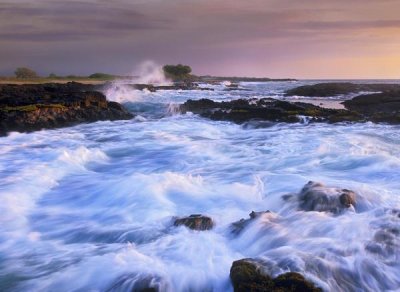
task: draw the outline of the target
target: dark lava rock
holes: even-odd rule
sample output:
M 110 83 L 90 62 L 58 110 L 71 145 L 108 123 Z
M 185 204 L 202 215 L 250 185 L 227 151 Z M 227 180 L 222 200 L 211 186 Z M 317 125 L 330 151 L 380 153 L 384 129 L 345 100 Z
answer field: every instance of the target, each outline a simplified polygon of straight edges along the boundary
M 387 91 L 380 93 L 373 94 L 363 95 L 358 96 L 350 100 L 343 102 L 346 108 L 352 111 L 357 112 L 365 116 L 369 120 L 373 122 L 382 122 L 394 124 L 400 124 L 400 88 L 399 90 Z
M 300 86 L 286 91 L 286 96 L 296 96 L 319 97 L 324 97 L 340 95 L 345 94 L 356 93 L 364 91 L 376 92 L 397 90 L 398 92 L 400 89 L 400 84 L 357 84 L 346 82 L 338 82 L 336 83 L 322 83 L 311 85 Z
M 283 274 L 274 279 L 268 275 L 262 272 L 262 268 L 254 259 L 242 259 L 237 261 L 233 262 L 230 272 L 230 276 L 235 292 L 245 292 L 249 291 L 258 292 L 265 291 L 278 292 L 289 291 L 293 292 L 322 291 L 321 289 L 314 286 L 314 284 L 306 280 L 301 274 L 292 272 Z
M 187 217 L 178 218 L 174 219 L 174 226 L 179 226 L 183 225 L 191 229 L 196 230 L 208 230 L 212 229 L 214 225 L 213 221 L 210 217 L 204 216 L 200 214 L 194 214 Z
M 209 99 L 189 100 L 179 107 L 182 113 L 191 112 L 213 120 L 221 120 L 232 121 L 238 123 L 243 123 L 254 120 L 295 123 L 302 121 L 301 115 L 309 117 L 311 122 L 344 122 L 348 121 L 353 122 L 365 120 L 360 114 L 346 110 L 322 108 L 308 103 L 292 102 L 283 101 L 270 98 L 263 98 L 261 99 L 241 99 L 224 102 L 215 102 Z
M 328 212 L 337 213 L 348 208 L 352 206 L 356 206 L 356 194 L 352 191 L 345 189 L 329 188 L 320 183 L 309 181 L 303 188 L 300 192 L 298 196 L 300 203 L 300 208 L 305 211 L 311 211 Z
M 100 92 L 93 90 L 97 87 L 90 85 L 86 85 L 74 82 L 70 82 L 66 84 L 37 84 L 15 85 L 0 85 L 0 135 L 4 135 L 10 131 L 15 131 L 26 132 L 48 128 L 55 128 L 69 126 L 81 123 L 93 122 L 103 120 L 112 120 L 131 119 L 133 116 L 118 103 L 107 101 L 105 96 Z
M 248 219 L 243 219 L 243 218 L 236 222 L 232 223 L 231 227 L 232 229 L 232 233 L 237 234 L 241 233 L 247 226 L 257 218 L 264 214 L 269 213 L 271 212 L 269 211 L 262 211 L 258 212 L 252 211 L 249 215 L 250 218 Z

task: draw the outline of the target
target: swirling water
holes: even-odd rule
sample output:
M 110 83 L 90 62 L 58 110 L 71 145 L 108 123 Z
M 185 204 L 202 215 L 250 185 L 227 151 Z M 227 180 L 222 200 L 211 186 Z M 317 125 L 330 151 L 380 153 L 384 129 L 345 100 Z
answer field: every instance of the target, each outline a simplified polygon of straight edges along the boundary
M 119 84 L 106 90 L 108 97 L 122 102 L 139 116 L 129 121 L 101 122 L 54 130 L 45 130 L 28 134 L 14 133 L 0 139 L 0 291 L 128 291 L 141 283 L 149 283 L 163 291 L 232 291 L 228 270 L 234 260 L 250 257 L 262 260 L 270 274 L 276 275 L 288 271 L 298 271 L 327 291 L 397 291 L 400 286 L 399 216 L 400 196 L 400 127 L 374 124 L 277 124 L 262 128 L 204 119 L 192 114 L 180 115 L 174 113 L 174 104 L 183 102 L 187 99 L 206 97 L 219 100 L 268 96 L 281 97 L 283 90 L 299 83 L 244 83 L 242 91 L 225 91 L 222 85 L 214 85 L 215 91 L 160 91 L 155 93 L 131 91 Z M 337 215 L 321 212 L 303 212 L 292 202 L 282 200 L 283 195 L 297 192 L 310 180 L 353 190 L 364 199 L 362 206 Z M 200 232 L 170 225 L 172 217 L 189 215 L 195 213 L 210 215 L 217 224 L 213 230 Z M 252 211 L 271 210 L 238 235 L 232 234 L 230 224 L 247 216 Z

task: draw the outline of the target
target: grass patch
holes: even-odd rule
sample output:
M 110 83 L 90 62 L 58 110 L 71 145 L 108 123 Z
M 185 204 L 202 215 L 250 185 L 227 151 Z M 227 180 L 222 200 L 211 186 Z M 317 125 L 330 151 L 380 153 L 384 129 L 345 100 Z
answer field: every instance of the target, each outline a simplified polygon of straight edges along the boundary
M 33 104 L 31 105 L 18 106 L 12 107 L 8 106 L 2 107 L 1 106 L 0 111 L 5 112 L 17 111 L 22 112 L 29 112 L 37 110 L 41 108 L 50 108 L 59 109 L 63 109 L 67 108 L 63 105 L 61 104 Z

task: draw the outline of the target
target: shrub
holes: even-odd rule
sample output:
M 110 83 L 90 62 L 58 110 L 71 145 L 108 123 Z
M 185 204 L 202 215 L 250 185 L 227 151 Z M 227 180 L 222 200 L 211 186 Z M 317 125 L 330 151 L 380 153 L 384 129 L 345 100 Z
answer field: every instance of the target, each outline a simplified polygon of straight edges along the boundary
M 98 79 L 112 79 L 116 76 L 110 74 L 102 73 L 94 73 L 89 76 L 89 78 Z

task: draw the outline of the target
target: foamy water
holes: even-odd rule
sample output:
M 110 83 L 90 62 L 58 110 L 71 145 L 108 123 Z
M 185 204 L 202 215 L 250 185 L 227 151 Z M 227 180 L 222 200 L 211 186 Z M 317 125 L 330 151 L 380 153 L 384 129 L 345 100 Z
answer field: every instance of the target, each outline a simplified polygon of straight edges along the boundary
M 239 97 L 279 96 L 284 88 L 295 84 L 242 84 L 248 91 L 224 91 L 224 86 L 215 86 L 215 91 L 161 91 L 153 93 L 126 90 L 122 95 L 115 88 L 107 92 L 110 99 L 126 102 L 126 107 L 139 115 L 131 121 L 100 122 L 55 130 L 46 130 L 27 134 L 13 133 L 0 139 L 0 223 L 0 291 L 127 291 L 146 283 L 165 291 L 232 291 L 228 270 L 234 260 L 250 257 L 263 261 L 265 270 L 274 275 L 289 271 L 299 271 L 326 291 L 397 291 L 400 286 L 400 219 L 396 210 L 400 209 L 400 127 L 368 123 L 348 125 L 306 124 L 278 124 L 263 128 L 207 120 L 191 114 L 183 115 L 174 114 L 174 105 L 190 98 L 208 97 L 217 100 L 227 100 Z M 310 180 L 322 182 L 328 186 L 352 189 L 362 198 L 357 206 L 339 214 L 300 211 L 295 200 L 284 201 L 282 195 L 297 193 Z M 211 216 L 217 225 L 211 231 L 193 231 L 183 227 L 172 227 L 172 217 L 199 213 Z M 252 223 L 239 235 L 231 233 L 231 223 L 247 216 L 252 211 L 271 210 Z

